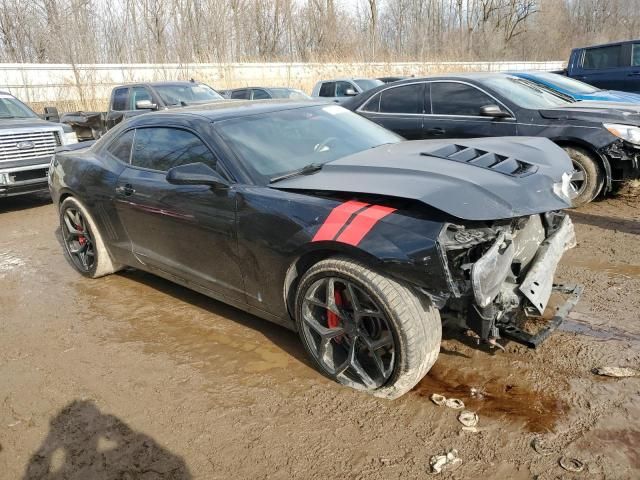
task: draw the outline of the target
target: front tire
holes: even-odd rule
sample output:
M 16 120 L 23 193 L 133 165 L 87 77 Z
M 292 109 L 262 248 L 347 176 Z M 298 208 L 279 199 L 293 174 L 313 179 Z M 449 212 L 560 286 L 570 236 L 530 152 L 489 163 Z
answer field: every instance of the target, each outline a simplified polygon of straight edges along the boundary
M 74 197 L 67 197 L 61 204 L 59 209 L 60 215 L 60 227 L 65 254 L 68 260 L 77 271 L 88 278 L 96 278 L 113 273 L 122 267 L 113 262 L 106 248 L 101 234 L 96 226 L 95 222 L 84 205 Z
M 360 262 L 340 257 L 319 261 L 302 276 L 296 295 L 295 310 L 298 329 L 303 345 L 320 371 L 337 382 L 382 398 L 394 399 L 406 393 L 420 381 L 436 361 L 439 352 L 441 339 L 441 323 L 439 312 L 425 299 L 421 299 L 408 287 L 386 276 L 379 274 Z
M 573 207 L 579 207 L 592 201 L 600 192 L 604 184 L 604 175 L 597 159 L 590 153 L 585 150 L 578 147 L 564 147 L 564 149 L 571 159 L 575 170 L 573 177 L 572 175 L 571 183 L 578 196 L 572 199 Z

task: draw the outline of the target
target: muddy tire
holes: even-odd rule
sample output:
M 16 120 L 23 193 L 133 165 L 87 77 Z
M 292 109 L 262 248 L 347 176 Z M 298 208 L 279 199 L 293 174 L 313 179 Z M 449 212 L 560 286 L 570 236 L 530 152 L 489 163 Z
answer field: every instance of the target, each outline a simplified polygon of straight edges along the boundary
M 576 173 L 572 180 L 572 184 L 577 192 L 577 196 L 572 201 L 574 207 L 578 207 L 590 202 L 600 193 L 604 184 L 604 175 L 598 161 L 594 155 L 583 149 L 578 147 L 564 147 L 564 149 L 571 159 Z
M 96 278 L 113 273 L 123 267 L 114 263 L 106 248 L 101 234 L 96 225 L 94 220 L 84 205 L 74 197 L 68 197 L 61 204 L 59 210 L 60 228 L 65 255 L 73 267 L 84 276 L 91 278 Z
M 296 293 L 295 313 L 298 330 L 304 347 L 320 371 L 337 382 L 382 398 L 394 399 L 406 393 L 420 381 L 436 361 L 440 347 L 442 327 L 439 312 L 425 298 L 421 298 L 408 287 L 371 269 L 362 263 L 343 257 L 335 257 L 318 262 L 302 276 Z

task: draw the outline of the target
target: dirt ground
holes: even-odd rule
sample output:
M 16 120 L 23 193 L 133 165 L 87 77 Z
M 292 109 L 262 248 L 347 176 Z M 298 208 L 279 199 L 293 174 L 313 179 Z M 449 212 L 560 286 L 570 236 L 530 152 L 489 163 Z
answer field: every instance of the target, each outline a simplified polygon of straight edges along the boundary
M 601 200 L 572 213 L 578 237 L 578 247 L 566 254 L 558 273 L 560 280 L 584 283 L 585 294 L 564 326 L 536 351 L 508 342 L 505 353 L 475 346 L 471 340 L 446 332 L 439 360 L 417 389 L 393 402 L 370 397 L 329 382 L 311 367 L 295 334 L 168 282 L 140 272 L 127 272 L 96 280 L 83 279 L 66 262 L 56 236 L 57 214 L 45 196 L 0 200 L 0 479 L 229 479 L 323 479 L 340 478 L 371 479 L 426 478 L 430 456 L 456 448 L 463 464 L 442 478 L 551 479 L 559 478 L 618 479 L 640 478 L 640 378 L 613 379 L 595 376 L 590 369 L 604 365 L 640 367 L 640 197 Z M 456 411 L 435 405 L 428 399 L 432 392 L 458 397 L 479 414 L 479 432 L 462 432 Z M 564 455 L 585 461 L 585 470 L 579 474 L 564 471 L 557 462 Z M 530 446 L 536 434 L 550 453 L 542 456 Z

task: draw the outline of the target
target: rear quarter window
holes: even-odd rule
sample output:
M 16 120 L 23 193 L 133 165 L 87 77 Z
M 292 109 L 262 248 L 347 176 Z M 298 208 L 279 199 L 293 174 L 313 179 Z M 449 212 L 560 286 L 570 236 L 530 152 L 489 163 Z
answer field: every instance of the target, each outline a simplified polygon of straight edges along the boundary
M 335 96 L 335 82 L 326 82 L 321 85 L 321 87 L 319 91 L 319 96 L 322 97 L 331 97 Z
M 115 89 L 113 93 L 112 110 L 117 111 L 124 111 L 128 109 L 128 96 L 129 88 L 119 88 Z

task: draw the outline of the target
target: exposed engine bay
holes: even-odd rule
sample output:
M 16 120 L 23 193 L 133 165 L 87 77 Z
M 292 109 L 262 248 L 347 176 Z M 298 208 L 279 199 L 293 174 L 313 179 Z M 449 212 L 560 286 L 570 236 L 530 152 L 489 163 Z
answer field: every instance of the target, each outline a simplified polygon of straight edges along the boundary
M 544 214 L 493 222 L 489 225 L 469 224 L 447 224 L 440 234 L 439 243 L 453 294 L 442 310 L 443 318 L 454 318 L 463 326 L 474 332 L 483 340 L 495 344 L 495 340 L 500 338 L 500 332 L 535 346 L 538 342 L 523 335 L 515 325 L 515 316 L 519 312 L 532 316 L 541 316 L 545 311 L 553 290 L 564 287 L 554 285 L 553 278 L 562 254 L 576 245 L 573 225 L 568 215 L 562 212 L 548 212 Z M 574 293 L 571 303 L 576 304 L 579 287 L 568 293 Z

